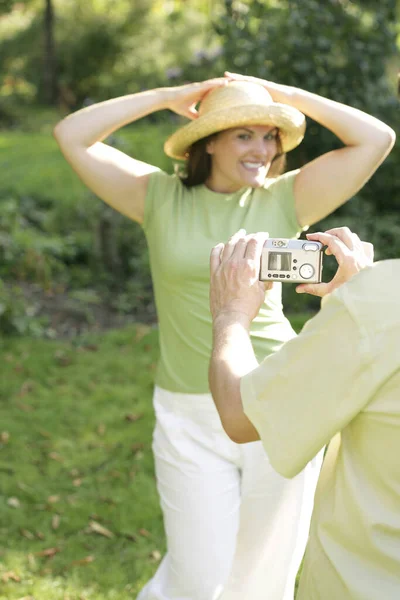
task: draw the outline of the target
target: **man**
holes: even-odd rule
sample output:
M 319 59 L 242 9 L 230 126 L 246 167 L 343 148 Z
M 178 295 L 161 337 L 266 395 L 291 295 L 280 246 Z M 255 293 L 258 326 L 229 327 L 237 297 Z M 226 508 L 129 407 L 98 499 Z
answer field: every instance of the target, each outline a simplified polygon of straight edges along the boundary
M 249 324 L 257 313 L 266 289 L 271 286 L 258 281 L 261 252 L 267 233 L 247 237 L 240 231 L 225 244 L 216 245 L 211 254 L 211 282 L 210 301 L 214 330 L 213 352 L 209 372 L 210 388 L 223 425 L 228 435 L 239 444 L 261 439 L 272 466 L 285 477 L 294 477 L 324 445 L 329 444 L 317 488 L 310 534 L 297 596 L 298 600 L 399 600 L 400 594 L 400 260 L 388 260 L 373 264 L 358 237 L 345 227 L 323 233 L 309 234 L 308 239 L 321 241 L 337 259 L 339 268 L 331 283 L 300 285 L 296 291 L 325 296 L 320 312 L 307 323 L 300 334 L 258 365 L 248 335 Z

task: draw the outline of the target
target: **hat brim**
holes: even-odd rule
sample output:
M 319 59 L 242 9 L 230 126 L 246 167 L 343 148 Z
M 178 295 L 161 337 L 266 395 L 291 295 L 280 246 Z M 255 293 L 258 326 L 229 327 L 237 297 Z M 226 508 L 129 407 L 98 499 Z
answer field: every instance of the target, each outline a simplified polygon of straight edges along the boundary
M 251 105 L 232 107 L 228 109 L 221 109 L 197 118 L 179 129 L 167 139 L 164 145 L 164 151 L 170 157 L 181 160 L 185 160 L 189 149 L 195 142 L 210 135 L 228 129 L 248 125 L 271 125 L 279 128 L 283 152 L 288 152 L 300 144 L 304 136 L 305 128 L 305 117 L 300 111 L 286 104 L 274 103 L 269 106 L 261 105 Z

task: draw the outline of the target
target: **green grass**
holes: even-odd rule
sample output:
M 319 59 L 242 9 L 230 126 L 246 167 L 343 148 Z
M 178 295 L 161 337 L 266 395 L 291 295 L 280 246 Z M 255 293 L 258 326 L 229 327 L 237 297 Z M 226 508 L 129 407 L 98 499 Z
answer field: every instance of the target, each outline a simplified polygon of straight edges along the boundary
M 47 198 L 51 201 L 68 205 L 87 201 L 89 194 L 87 189 L 70 167 L 62 155 L 49 129 L 43 132 L 0 131 L 0 169 L 2 174 L 0 184 L 0 195 L 9 194 Z M 133 156 L 171 172 L 173 163 L 163 154 L 163 142 L 174 129 L 174 125 L 168 121 L 153 124 L 139 123 L 132 127 L 123 128 L 117 135 L 117 146 L 123 151 Z
M 133 598 L 154 572 L 165 549 L 162 521 L 155 485 L 151 441 L 154 420 L 151 400 L 155 366 L 158 354 L 157 329 L 137 325 L 77 340 L 73 342 L 10 338 L 1 341 L 0 386 L 0 583 L 0 600 L 15 600 L 26 597 L 42 600 L 109 599 L 118 600 Z M 109 537 L 93 530 L 93 521 L 110 532 Z M 308 315 L 298 315 L 294 324 L 298 330 Z
M 139 325 L 74 344 L 26 339 L 3 341 L 0 377 L 1 414 L 0 479 L 0 600 L 16 599 L 31 595 L 37 600 L 88 598 L 98 600 L 134 597 L 154 571 L 164 547 L 162 522 L 154 480 L 151 441 L 153 418 L 151 402 L 154 368 L 157 355 L 157 332 Z M 110 537 L 93 531 L 93 521 L 110 531 Z

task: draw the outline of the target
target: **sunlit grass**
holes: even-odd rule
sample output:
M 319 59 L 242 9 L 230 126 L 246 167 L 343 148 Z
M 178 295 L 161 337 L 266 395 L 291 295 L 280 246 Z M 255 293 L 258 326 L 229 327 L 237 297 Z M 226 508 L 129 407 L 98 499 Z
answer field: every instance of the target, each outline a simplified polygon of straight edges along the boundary
M 154 479 L 151 440 L 153 417 L 151 398 L 157 347 L 157 331 L 138 326 L 73 343 L 21 339 L 3 341 L 0 375 L 0 432 L 1 438 L 0 461 L 1 484 L 0 499 L 0 600 L 30 596 L 42 600 L 73 598 L 118 599 L 133 597 L 154 571 L 164 549 L 163 528 Z
M 67 204 L 78 204 L 82 202 L 87 202 L 89 193 L 62 155 L 49 129 L 46 133 L 11 131 L 0 132 L 0 168 L 2 174 L 0 184 L 0 195 L 9 194 L 24 195 L 46 199 L 52 202 Z M 132 127 L 125 128 L 118 133 L 115 142 L 120 149 L 132 156 L 168 171 L 172 171 L 172 162 L 163 154 L 163 142 L 174 129 L 174 125 L 168 121 L 152 124 L 137 124 Z
M 0 600 L 31 597 L 37 600 L 65 600 L 86 599 L 97 600 L 133 598 L 154 572 L 165 549 L 162 521 L 155 484 L 151 443 L 154 420 L 151 400 L 158 345 L 157 329 L 138 325 L 70 342 L 24 338 L 2 340 L 0 350 L 0 577 Z M 294 325 L 298 330 L 308 315 L 298 316 Z

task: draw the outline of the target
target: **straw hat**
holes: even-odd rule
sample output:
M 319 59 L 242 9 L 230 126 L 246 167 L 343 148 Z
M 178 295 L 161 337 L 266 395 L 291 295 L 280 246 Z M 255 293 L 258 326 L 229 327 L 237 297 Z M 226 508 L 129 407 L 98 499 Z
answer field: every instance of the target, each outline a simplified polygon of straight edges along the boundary
M 164 147 L 165 153 L 172 158 L 185 159 L 190 146 L 197 141 L 214 133 L 231 128 L 249 125 L 272 125 L 279 128 L 283 151 L 286 152 L 298 146 L 304 137 L 305 125 L 305 117 L 300 111 L 288 105 L 274 102 L 268 91 L 260 84 L 244 81 L 232 81 L 223 86 L 214 89 L 205 96 L 198 109 L 199 117 L 179 129 L 166 140 Z

